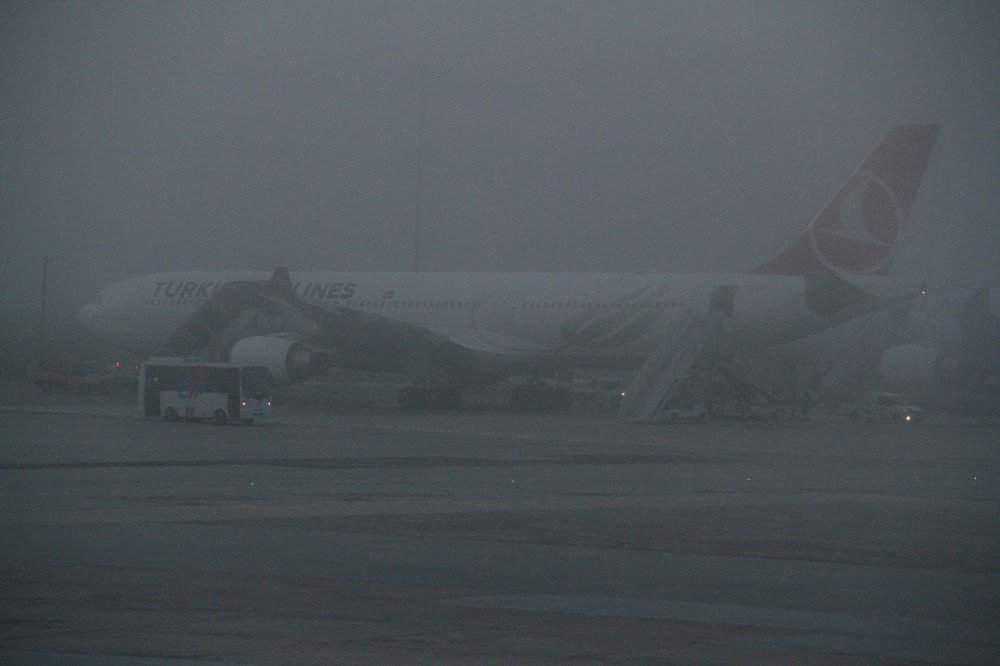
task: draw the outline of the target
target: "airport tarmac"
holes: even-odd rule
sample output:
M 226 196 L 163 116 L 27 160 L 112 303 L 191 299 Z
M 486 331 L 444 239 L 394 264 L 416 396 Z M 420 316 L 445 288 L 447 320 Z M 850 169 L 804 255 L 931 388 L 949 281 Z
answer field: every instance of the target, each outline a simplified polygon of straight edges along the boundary
M 0 663 L 158 663 L 158 659 L 240 663 L 691 663 L 772 663 L 1000 663 L 1000 421 L 934 417 L 918 427 L 852 423 L 830 413 L 802 422 L 650 426 L 621 423 L 607 413 L 527 414 L 495 409 L 433 414 L 386 408 L 278 408 L 273 422 L 250 428 L 142 420 L 124 398 L 41 396 L 6 388 L 0 397 Z

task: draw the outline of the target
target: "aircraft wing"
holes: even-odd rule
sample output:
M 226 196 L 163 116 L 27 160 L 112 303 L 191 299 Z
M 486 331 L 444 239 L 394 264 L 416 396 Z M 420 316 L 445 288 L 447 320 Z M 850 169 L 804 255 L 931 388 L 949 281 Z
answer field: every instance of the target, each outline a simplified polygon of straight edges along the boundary
M 414 344 L 437 344 L 450 342 L 449 336 L 417 325 L 349 308 L 335 306 L 331 309 L 318 307 L 292 295 L 266 291 L 261 293 L 261 297 L 280 310 L 292 313 L 306 320 L 317 328 L 316 338 L 327 345 L 347 349 L 363 346 L 367 354 L 378 354 L 380 349 L 388 347 L 396 348 Z
M 512 336 L 490 332 L 488 339 L 477 332 L 464 327 L 448 326 L 420 326 L 345 307 L 321 308 L 296 297 L 292 292 L 284 274 L 277 272 L 266 288 L 260 292 L 260 297 L 278 309 L 292 312 L 318 327 L 316 339 L 343 349 L 362 344 L 369 355 L 383 347 L 397 348 L 414 344 L 454 344 L 467 350 L 499 354 L 542 352 L 546 350 L 535 343 Z
M 521 354 L 542 353 L 548 350 L 536 343 L 517 337 L 493 332 L 489 332 L 488 339 L 476 331 L 465 327 L 455 327 L 433 326 L 425 330 L 444 338 L 460 346 L 473 351 L 497 354 L 510 354 L 515 352 Z

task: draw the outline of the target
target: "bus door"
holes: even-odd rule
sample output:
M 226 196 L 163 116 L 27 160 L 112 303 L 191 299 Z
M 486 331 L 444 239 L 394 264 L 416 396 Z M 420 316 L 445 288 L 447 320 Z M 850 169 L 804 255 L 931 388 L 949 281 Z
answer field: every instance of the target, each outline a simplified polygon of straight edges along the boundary
M 161 392 L 176 390 L 179 373 L 177 367 L 166 365 L 156 365 L 146 364 L 143 379 L 143 411 L 146 416 L 158 417 L 162 415 Z
M 160 416 L 161 414 L 159 377 L 154 368 L 147 368 L 145 377 L 143 397 L 144 403 L 143 407 L 145 416 Z
M 236 420 L 241 418 L 240 391 L 240 369 L 236 367 L 209 367 L 207 371 L 208 392 L 213 393 L 221 393 L 226 395 L 226 409 L 229 419 Z

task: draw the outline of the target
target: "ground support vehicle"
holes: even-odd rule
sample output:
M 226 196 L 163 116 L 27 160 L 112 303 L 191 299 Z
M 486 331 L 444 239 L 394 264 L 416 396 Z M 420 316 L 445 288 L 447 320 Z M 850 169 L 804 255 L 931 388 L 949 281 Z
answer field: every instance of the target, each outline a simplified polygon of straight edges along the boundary
M 624 386 L 621 380 L 613 378 L 594 378 L 590 379 L 579 379 L 572 382 L 571 389 L 574 403 L 581 406 L 597 410 L 617 408 L 624 394 Z
M 923 412 L 920 407 L 907 403 L 899 394 L 882 391 L 866 393 L 861 398 L 849 403 L 845 410 L 847 416 L 853 420 L 878 421 L 890 421 L 897 424 L 920 423 L 923 419 Z
M 708 414 L 706 406 L 704 402 L 694 402 L 682 401 L 677 404 L 670 404 L 664 413 L 665 417 L 665 422 L 671 424 L 683 422 L 688 422 L 703 423 L 707 420 Z
M 706 366 L 697 368 L 696 379 L 706 397 L 708 413 L 712 419 L 729 420 L 783 420 L 808 418 L 812 397 L 808 393 L 800 392 L 797 396 L 790 392 L 775 389 L 754 376 L 749 370 L 735 363 L 727 366 Z
M 44 393 L 55 391 L 66 393 L 76 391 L 82 393 L 95 393 L 110 394 L 113 386 L 108 373 L 99 371 L 88 366 L 79 365 L 72 363 L 37 369 L 32 375 L 32 383 Z
M 220 425 L 237 420 L 247 425 L 270 417 L 271 405 L 270 392 L 272 383 L 269 371 L 264 366 L 242 366 L 225 363 L 211 363 L 188 359 L 156 358 L 140 366 L 138 399 L 140 408 L 145 416 L 162 418 L 166 420 L 211 420 Z

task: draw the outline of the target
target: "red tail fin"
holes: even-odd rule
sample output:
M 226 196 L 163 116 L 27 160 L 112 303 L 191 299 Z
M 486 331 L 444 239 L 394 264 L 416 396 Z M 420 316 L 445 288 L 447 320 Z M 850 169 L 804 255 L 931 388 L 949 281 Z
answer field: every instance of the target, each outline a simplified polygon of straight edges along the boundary
M 940 129 L 940 124 L 896 126 L 886 134 L 873 151 L 802 234 L 782 254 L 750 272 L 785 275 L 798 275 L 829 272 L 840 274 L 886 274 L 891 264 L 894 246 L 901 228 L 905 225 Z

